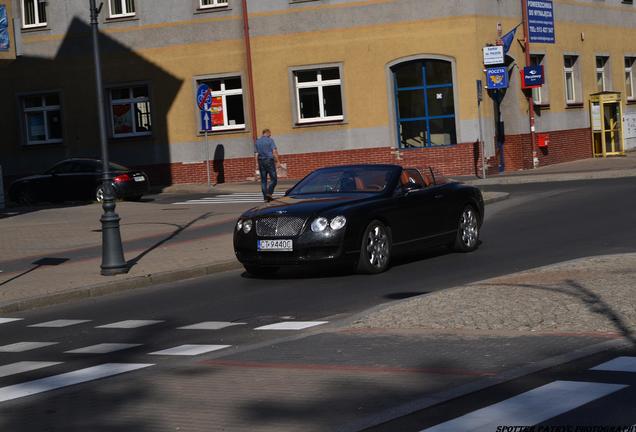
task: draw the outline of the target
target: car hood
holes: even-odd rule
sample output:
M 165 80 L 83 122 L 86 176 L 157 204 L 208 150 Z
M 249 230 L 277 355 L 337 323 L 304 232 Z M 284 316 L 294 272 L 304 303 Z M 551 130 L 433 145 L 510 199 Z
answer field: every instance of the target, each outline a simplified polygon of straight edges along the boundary
M 360 202 L 374 197 L 378 197 L 378 193 L 355 193 L 351 194 L 330 194 L 327 196 L 324 194 L 285 196 L 246 211 L 242 216 L 251 218 L 272 215 L 279 216 L 283 214 L 291 216 L 309 216 L 315 214 L 332 210 L 338 207 Z

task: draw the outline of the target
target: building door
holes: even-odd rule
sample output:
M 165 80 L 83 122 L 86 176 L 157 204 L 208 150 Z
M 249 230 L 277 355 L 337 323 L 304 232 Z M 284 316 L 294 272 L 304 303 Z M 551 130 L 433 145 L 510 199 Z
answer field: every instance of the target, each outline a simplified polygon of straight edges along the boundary
M 400 63 L 391 68 L 393 73 L 397 121 L 397 138 L 400 148 L 418 148 L 457 144 L 452 65 L 450 61 L 435 59 L 424 59 Z

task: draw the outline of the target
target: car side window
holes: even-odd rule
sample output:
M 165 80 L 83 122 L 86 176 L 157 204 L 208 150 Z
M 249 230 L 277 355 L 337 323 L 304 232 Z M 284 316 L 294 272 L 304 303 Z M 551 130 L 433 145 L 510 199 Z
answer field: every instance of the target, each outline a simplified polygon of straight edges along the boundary
M 82 162 L 77 162 L 73 168 L 73 172 L 82 173 L 93 173 L 97 172 L 97 167 L 94 163 L 85 161 L 80 161 Z
M 67 161 L 65 162 L 59 163 L 49 170 L 49 173 L 54 174 L 60 174 L 69 173 L 73 171 L 73 168 L 75 164 L 73 161 Z
M 422 186 L 420 187 L 425 187 L 426 185 L 420 173 L 415 169 L 407 169 L 406 171 L 409 178 L 409 180 L 408 178 L 409 183 L 413 183 Z

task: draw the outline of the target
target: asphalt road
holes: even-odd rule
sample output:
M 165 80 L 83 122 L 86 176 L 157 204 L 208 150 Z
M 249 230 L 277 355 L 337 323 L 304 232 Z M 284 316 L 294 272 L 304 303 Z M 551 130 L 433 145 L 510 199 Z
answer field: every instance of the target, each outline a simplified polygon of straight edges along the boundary
M 504 274 L 585 256 L 636 251 L 636 224 L 632 221 L 636 210 L 636 185 L 631 179 L 508 186 L 492 188 L 512 192 L 509 200 L 489 205 L 481 236 L 483 242 L 477 253 L 455 254 L 441 250 L 397 262 L 387 273 L 373 276 L 356 275 L 324 269 L 312 272 L 286 271 L 274 278 L 264 279 L 249 278 L 243 272 L 233 271 L 187 281 L 27 312 L 18 316 L 24 320 L 0 325 L 0 336 L 6 345 L 25 341 L 56 342 L 35 351 L 27 359 L 31 361 L 50 359 L 67 350 L 115 341 L 122 343 L 116 329 L 95 327 L 133 319 L 157 320 L 142 326 L 126 328 L 125 342 L 132 344 L 123 350 L 107 353 L 99 361 L 144 363 L 148 353 L 185 344 L 205 344 L 206 337 L 204 333 L 188 330 L 176 330 L 181 326 L 210 321 L 242 324 L 223 328 L 216 339 L 218 343 L 245 347 L 262 346 L 280 339 L 280 333 L 251 331 L 257 327 L 285 320 L 310 321 L 329 321 L 348 316 L 379 304 Z M 47 404 L 46 394 L 35 397 L 12 400 L 0 408 L 3 417 L 11 420 L 15 409 L 27 407 L 31 404 Z M 91 320 L 66 327 L 28 327 L 56 319 Z M 0 365 L 27 360 L 26 355 L 0 352 Z M 96 360 L 87 355 L 73 360 L 78 367 L 94 367 Z M 23 379 L 13 376 L 2 379 L 1 386 L 17 385 Z M 181 357 L 162 358 L 163 364 L 177 365 L 188 360 Z M 50 371 L 63 371 L 60 365 L 50 365 Z

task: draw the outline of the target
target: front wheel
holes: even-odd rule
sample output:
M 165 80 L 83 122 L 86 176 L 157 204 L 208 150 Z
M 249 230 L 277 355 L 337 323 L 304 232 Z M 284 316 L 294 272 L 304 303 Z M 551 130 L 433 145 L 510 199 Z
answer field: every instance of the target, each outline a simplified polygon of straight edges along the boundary
M 374 220 L 366 228 L 362 238 L 360 254 L 357 268 L 359 272 L 370 274 L 380 273 L 386 270 L 389 265 L 391 253 L 391 237 L 389 229 L 380 221 Z
M 104 190 L 102 186 L 99 186 L 96 190 L 95 195 L 95 199 L 98 203 L 102 203 L 104 200 Z
M 473 205 L 466 205 L 463 209 L 459 217 L 456 237 L 453 246 L 453 250 L 460 252 L 470 252 L 475 250 L 479 244 L 479 216 Z

